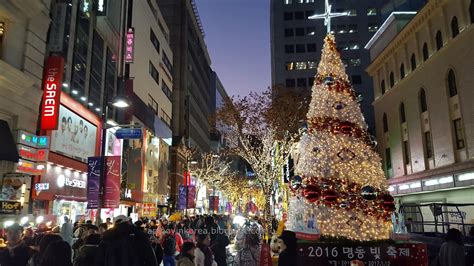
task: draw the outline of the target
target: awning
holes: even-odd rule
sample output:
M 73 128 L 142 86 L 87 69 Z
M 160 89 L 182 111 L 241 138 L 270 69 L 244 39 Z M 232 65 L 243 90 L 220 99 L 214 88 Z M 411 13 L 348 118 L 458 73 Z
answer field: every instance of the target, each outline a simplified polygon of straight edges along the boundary
M 11 133 L 9 126 L 7 122 L 3 120 L 0 120 L 0 161 L 7 161 L 16 162 L 16 164 L 19 160 L 19 154 L 17 148 L 17 146 Z

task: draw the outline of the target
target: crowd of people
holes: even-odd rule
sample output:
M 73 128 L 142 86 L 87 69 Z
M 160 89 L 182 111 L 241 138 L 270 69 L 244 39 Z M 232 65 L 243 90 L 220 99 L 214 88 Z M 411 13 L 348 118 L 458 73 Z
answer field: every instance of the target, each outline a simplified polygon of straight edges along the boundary
M 238 230 L 228 217 L 216 215 L 212 216 L 208 215 L 182 218 L 178 221 L 171 221 L 165 217 L 158 220 L 152 219 L 141 219 L 133 223 L 128 216 L 119 215 L 113 219 L 107 218 L 105 222 L 97 226 L 90 221 L 72 224 L 66 216 L 62 225 L 50 230 L 37 230 L 25 229 L 20 225 L 15 223 L 7 228 L 5 236 L 7 245 L 0 243 L 0 266 L 92 266 L 133 266 L 138 265 L 193 266 L 223 266 L 228 264 L 230 238 L 235 238 L 238 242 L 238 251 L 234 256 L 233 265 L 259 265 L 260 253 L 260 246 L 262 242 L 263 230 L 260 221 L 256 220 L 248 221 Z M 286 262 L 296 258 L 296 238 L 285 233 L 282 238 L 289 248 L 294 246 L 294 252 L 283 252 L 282 256 Z

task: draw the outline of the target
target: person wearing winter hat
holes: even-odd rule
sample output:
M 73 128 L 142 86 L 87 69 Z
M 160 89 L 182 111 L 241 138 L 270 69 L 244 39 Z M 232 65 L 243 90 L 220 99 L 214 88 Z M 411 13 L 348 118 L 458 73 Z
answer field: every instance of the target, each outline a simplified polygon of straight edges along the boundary
M 293 232 L 288 230 L 284 230 L 280 236 L 278 237 L 280 246 L 281 247 L 281 251 L 279 255 L 278 264 L 279 266 L 292 265 L 296 266 L 300 265 L 297 254 L 297 243 L 296 234 Z

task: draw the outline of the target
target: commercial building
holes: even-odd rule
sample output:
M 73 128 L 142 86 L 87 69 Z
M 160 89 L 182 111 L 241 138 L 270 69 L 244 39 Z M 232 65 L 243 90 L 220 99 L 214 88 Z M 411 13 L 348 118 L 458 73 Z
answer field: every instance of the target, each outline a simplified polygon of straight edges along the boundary
M 171 152 L 171 200 L 176 202 L 178 185 L 183 182 L 183 175 L 188 163 L 178 147 L 182 146 L 195 147 L 201 152 L 210 151 L 210 130 L 209 121 L 211 97 L 210 87 L 211 77 L 211 61 L 204 40 L 204 33 L 194 0 L 162 0 L 157 3 L 170 30 L 170 44 L 173 55 L 174 66 L 172 70 L 173 86 L 172 101 L 173 105 L 172 120 L 173 146 Z
M 27 213 L 30 200 L 30 188 L 33 175 L 44 171 L 46 165 L 44 156 L 39 156 L 38 151 L 43 155 L 48 152 L 48 138 L 37 138 L 36 130 L 42 93 L 41 89 L 44 57 L 46 52 L 46 44 L 48 28 L 50 23 L 49 14 L 50 10 L 49 1 L 28 1 L 27 6 L 21 1 L 0 1 L 0 155 L 0 180 L 1 192 L 0 196 L 1 216 L 5 217 L 5 213 Z
M 375 99 L 373 103 L 375 111 L 376 132 L 379 152 L 383 158 L 383 166 L 390 185 L 391 192 L 400 203 L 473 203 L 474 180 L 474 109 L 471 101 L 474 97 L 473 85 L 474 53 L 472 46 L 474 39 L 474 4 L 472 0 L 431 0 L 417 13 L 392 13 L 379 30 L 366 46 L 370 51 L 372 61 L 367 70 L 373 81 Z M 474 207 L 470 206 L 461 216 L 447 215 L 446 222 L 474 222 Z
M 272 85 L 278 85 L 298 89 L 304 89 L 310 92 L 319 61 L 324 37 L 328 33 L 322 19 L 307 19 L 311 15 L 324 13 L 325 5 L 324 1 L 314 0 L 272 0 L 270 15 L 271 37 L 271 53 Z M 388 1 L 352 0 L 331 0 L 332 12 L 349 12 L 348 16 L 331 19 L 331 31 L 336 37 L 337 45 L 340 50 L 342 59 L 346 66 L 347 73 L 356 92 L 362 94 L 363 99 L 361 105 L 365 118 L 371 129 L 373 128 L 373 109 L 371 105 L 373 97 L 372 81 L 364 70 L 370 63 L 368 52 L 362 48 L 378 29 L 382 21 L 379 9 Z

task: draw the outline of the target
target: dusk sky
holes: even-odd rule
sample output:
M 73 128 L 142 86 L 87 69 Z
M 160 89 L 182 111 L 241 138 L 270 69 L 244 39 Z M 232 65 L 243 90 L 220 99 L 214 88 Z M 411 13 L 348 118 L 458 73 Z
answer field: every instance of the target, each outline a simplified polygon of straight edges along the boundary
M 196 0 L 198 9 L 205 33 L 205 39 L 212 63 L 211 67 L 215 70 L 229 95 L 246 95 L 251 91 L 261 91 L 271 85 L 270 46 L 270 31 L 269 24 L 270 0 Z

